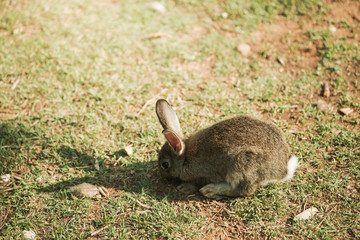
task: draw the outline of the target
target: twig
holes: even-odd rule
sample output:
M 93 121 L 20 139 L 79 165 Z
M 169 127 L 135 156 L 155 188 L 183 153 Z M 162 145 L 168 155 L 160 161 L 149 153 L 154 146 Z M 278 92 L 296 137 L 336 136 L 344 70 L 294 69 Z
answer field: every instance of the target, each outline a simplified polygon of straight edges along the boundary
M 19 146 L 5 145 L 6 146 L 2 146 L 0 147 L 1 149 L 10 148 L 21 148 Z
M 4 193 L 7 192 L 20 188 L 21 187 L 19 186 L 16 187 L 10 188 L 3 190 L 0 191 Z
M 13 84 L 11 88 L 12 91 L 15 90 L 22 78 L 25 76 L 26 72 L 24 71 L 23 70 L 21 78 L 18 78 Z
M 321 222 L 315 227 L 315 229 L 319 228 L 326 218 L 336 207 L 337 206 L 333 207 L 328 213 L 327 212 Z
M 104 188 L 106 187 L 101 187 L 103 186 L 99 187 L 98 188 L 98 189 L 100 193 L 103 197 L 108 197 L 109 195 L 108 191 Z
M 98 230 L 91 233 L 91 236 L 94 236 L 98 234 L 102 231 L 108 228 L 110 226 L 106 226 Z
M 359 147 L 354 148 L 352 151 L 355 151 L 360 149 L 360 145 Z
M 154 33 L 150 33 L 150 38 L 159 38 L 163 37 L 167 38 L 171 38 L 173 37 L 169 34 L 160 32 L 156 32 Z
M 151 207 L 141 203 L 139 200 L 136 200 L 137 203 L 141 206 L 145 208 L 151 209 Z
M 11 90 L 15 90 L 19 83 L 21 79 L 19 77 L 13 84 L 11 88 Z
M 162 95 L 162 94 L 165 90 L 166 89 L 162 89 L 159 94 L 158 94 L 146 102 L 140 110 L 135 116 L 138 117 L 146 108 L 150 103 L 156 99 L 161 95 Z

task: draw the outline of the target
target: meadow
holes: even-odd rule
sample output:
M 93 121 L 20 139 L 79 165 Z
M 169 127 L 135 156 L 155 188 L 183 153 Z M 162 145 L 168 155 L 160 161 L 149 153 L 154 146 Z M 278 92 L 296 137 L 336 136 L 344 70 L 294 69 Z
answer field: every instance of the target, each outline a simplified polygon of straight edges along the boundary
M 141 0 L 1 0 L 0 5 L 0 177 L 0 239 L 23 239 L 25 231 L 32 231 L 38 239 L 360 239 L 360 2 L 356 0 L 251 0 L 161 0 L 164 9 L 155 9 L 151 1 Z M 185 135 L 224 119 L 245 114 L 274 122 L 283 130 L 293 153 L 299 157 L 300 165 L 291 181 L 262 188 L 250 196 L 217 201 L 204 198 L 200 194 L 186 195 L 177 191 L 176 184 L 161 179 L 157 170 L 157 153 L 164 141 L 154 109 L 157 98 L 168 98 L 176 111 Z M 78 197 L 68 192 L 70 187 L 86 182 L 102 187 L 107 193 L 94 197 Z M 293 217 L 311 207 L 315 207 L 320 211 L 308 220 L 295 221 Z M 125 152 L 130 145 L 134 152 Z

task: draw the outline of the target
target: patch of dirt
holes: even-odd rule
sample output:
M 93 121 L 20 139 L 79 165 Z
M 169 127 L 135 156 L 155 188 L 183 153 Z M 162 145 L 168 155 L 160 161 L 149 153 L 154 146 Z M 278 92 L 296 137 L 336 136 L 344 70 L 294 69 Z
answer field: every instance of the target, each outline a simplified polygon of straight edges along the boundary
M 247 227 L 240 221 L 229 221 L 228 217 L 229 215 L 229 205 L 227 201 L 215 201 L 209 200 L 199 196 L 198 200 L 178 201 L 175 203 L 180 207 L 184 205 L 191 205 L 198 209 L 200 214 L 204 216 L 207 220 L 207 222 L 201 229 L 203 234 L 200 239 L 204 239 L 208 240 L 213 239 L 244 239 L 246 236 L 244 230 Z
M 200 40 L 201 40 L 202 36 L 203 36 L 209 33 L 209 29 L 206 28 L 202 26 L 193 26 L 192 31 L 189 33 L 182 36 L 181 42 L 185 42 L 189 45 L 192 45 L 196 43 Z
M 274 21 L 260 24 L 256 30 L 251 33 L 251 41 L 250 45 L 253 51 L 261 55 L 266 59 L 273 62 L 277 62 L 281 65 L 280 72 L 285 71 L 289 73 L 296 74 L 297 71 L 312 70 L 316 68 L 320 61 L 319 50 L 324 47 L 320 41 L 310 41 L 306 33 L 310 30 L 315 29 L 330 29 L 331 26 L 335 26 L 332 39 L 334 41 L 340 38 L 344 38 L 346 43 L 358 43 L 360 40 L 359 28 L 360 18 L 360 4 L 356 1 L 347 0 L 343 1 L 335 1 L 329 3 L 329 14 L 325 17 L 329 20 L 318 23 L 306 16 L 299 16 L 297 21 L 288 19 L 282 16 L 278 16 Z M 354 25 L 357 30 L 354 30 Z
M 277 61 L 286 70 L 293 74 L 295 70 L 310 70 L 315 68 L 318 64 L 320 59 L 318 55 L 318 50 L 320 46 L 309 42 L 305 33 L 313 26 L 313 23 L 304 17 L 301 21 L 297 22 L 287 19 L 282 16 L 278 16 L 277 19 L 270 23 L 266 23 L 260 24 L 258 28 L 251 35 L 251 46 L 254 51 L 260 54 L 268 60 L 273 61 Z M 298 23 L 302 21 L 302 24 Z
M 257 52 L 278 71 L 288 75 L 290 79 L 296 77 L 303 75 L 304 71 L 311 71 L 316 69 L 321 64 L 320 51 L 324 47 L 322 41 L 311 41 L 307 33 L 310 30 L 324 30 L 333 28 L 331 40 L 336 41 L 340 40 L 348 44 L 355 44 L 360 42 L 360 3 L 357 1 L 345 0 L 343 1 L 327 1 L 329 11 L 322 21 L 317 22 L 306 16 L 299 16 L 297 21 L 291 20 L 279 15 L 274 21 L 260 24 L 256 30 L 251 35 L 251 41 L 250 45 L 253 52 Z M 360 89 L 358 83 L 360 75 L 360 62 L 352 61 L 348 61 L 341 66 L 342 71 L 342 75 L 333 71 L 320 77 L 323 83 L 329 83 L 330 89 L 330 96 L 327 97 L 323 96 L 322 88 L 316 89 L 309 94 L 306 98 L 309 103 L 315 104 L 318 100 L 322 100 L 332 108 L 330 112 L 334 114 L 340 114 L 339 111 L 342 100 L 346 94 L 355 100 L 355 105 L 350 107 L 354 111 L 346 117 L 345 115 L 339 124 L 349 128 L 354 127 L 350 119 L 359 118 L 360 114 L 359 108 L 355 106 L 360 103 L 356 99 L 360 99 Z M 292 129 L 299 132 L 307 126 L 300 126 L 299 119 L 302 114 L 301 110 L 303 106 L 292 106 L 281 114 L 281 119 L 285 120 L 290 124 Z M 340 89 L 346 89 L 346 93 L 336 89 L 335 85 L 338 79 L 342 79 L 343 87 Z M 258 112 L 266 118 L 270 118 L 270 114 L 258 108 Z M 333 118 L 333 117 L 325 115 L 321 118 Z M 311 120 L 305 124 L 311 124 Z
M 184 73 L 186 73 L 191 78 L 197 77 L 202 79 L 206 79 L 211 78 L 212 74 L 213 59 L 212 58 L 208 58 L 203 62 L 192 62 L 194 61 L 188 62 L 174 62 L 173 61 L 172 66 L 176 67 L 177 71 Z
M 332 2 L 331 0 L 331 7 L 329 12 L 328 15 L 334 22 L 347 22 L 351 25 L 358 25 L 360 22 L 360 6 L 359 1 L 346 0 L 338 1 L 333 0 Z

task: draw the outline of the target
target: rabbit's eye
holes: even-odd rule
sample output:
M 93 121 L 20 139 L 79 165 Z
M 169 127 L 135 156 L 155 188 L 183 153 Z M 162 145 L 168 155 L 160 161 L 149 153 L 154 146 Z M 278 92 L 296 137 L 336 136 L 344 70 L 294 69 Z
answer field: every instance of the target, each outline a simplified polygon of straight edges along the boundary
M 163 162 L 161 165 L 163 169 L 167 169 L 169 167 L 169 163 L 167 162 Z

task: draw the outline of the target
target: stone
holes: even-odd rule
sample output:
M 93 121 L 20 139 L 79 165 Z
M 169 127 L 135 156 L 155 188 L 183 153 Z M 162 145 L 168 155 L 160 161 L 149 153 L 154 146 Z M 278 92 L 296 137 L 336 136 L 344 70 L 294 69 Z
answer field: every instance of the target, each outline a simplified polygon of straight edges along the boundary
M 244 43 L 242 43 L 237 46 L 237 51 L 238 51 L 244 56 L 249 56 L 251 52 L 251 47 L 248 45 Z
M 94 197 L 99 194 L 99 191 L 97 186 L 87 183 L 82 183 L 82 184 L 74 186 L 69 188 L 68 192 L 73 194 L 79 197 L 84 197 L 82 196 L 90 197 L 90 198 Z

